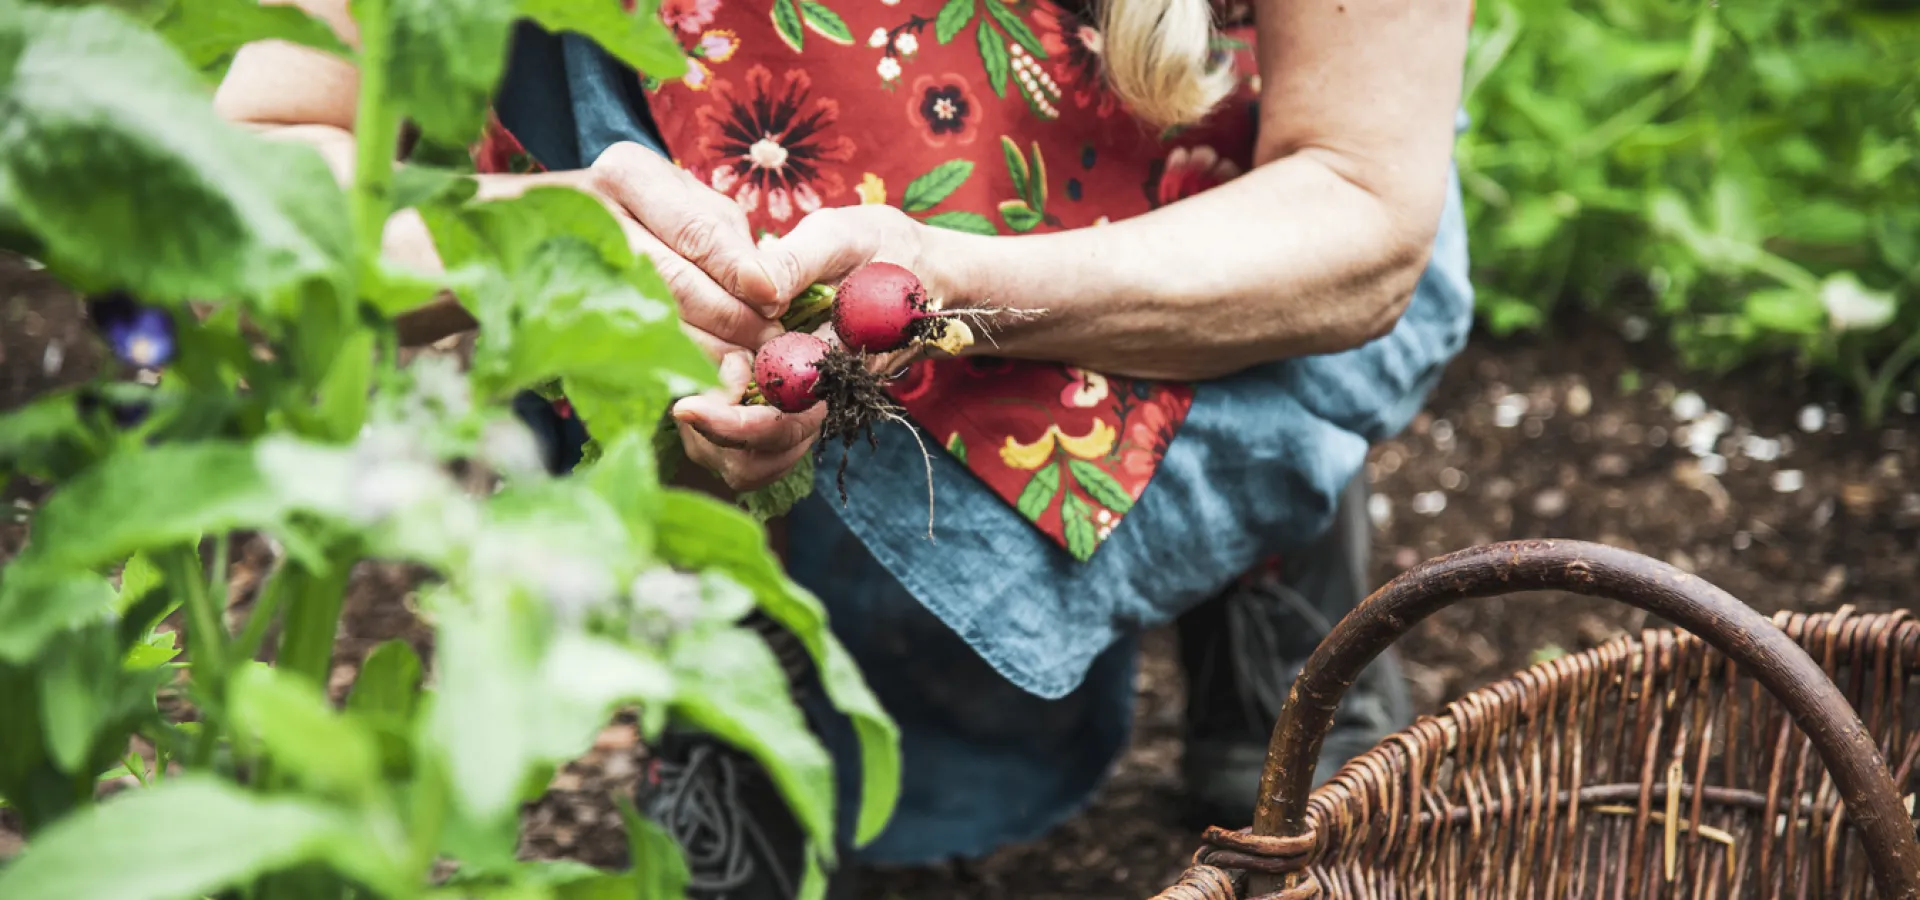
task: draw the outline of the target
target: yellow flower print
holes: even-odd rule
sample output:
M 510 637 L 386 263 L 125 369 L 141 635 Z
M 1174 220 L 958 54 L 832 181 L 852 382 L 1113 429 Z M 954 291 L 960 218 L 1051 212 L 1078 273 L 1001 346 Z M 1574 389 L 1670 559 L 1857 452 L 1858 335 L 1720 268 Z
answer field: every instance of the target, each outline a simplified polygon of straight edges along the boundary
M 1000 451 L 1001 459 L 1008 467 L 1020 470 L 1036 470 L 1052 457 L 1056 446 L 1074 457 L 1091 460 L 1103 458 L 1113 449 L 1117 436 L 1115 429 L 1104 421 L 1096 420 L 1086 435 L 1074 436 L 1062 432 L 1057 425 L 1050 425 L 1045 433 L 1034 442 L 1022 444 L 1009 435 Z
M 855 189 L 862 203 L 866 205 L 878 205 L 885 204 L 887 199 L 885 182 L 873 172 L 864 173 L 861 183 Z
M 1069 454 L 1082 459 L 1091 460 L 1103 458 L 1113 449 L 1117 436 L 1116 430 L 1104 420 L 1096 420 L 1091 430 L 1084 436 L 1076 437 L 1061 433 L 1055 428 L 1060 446 Z

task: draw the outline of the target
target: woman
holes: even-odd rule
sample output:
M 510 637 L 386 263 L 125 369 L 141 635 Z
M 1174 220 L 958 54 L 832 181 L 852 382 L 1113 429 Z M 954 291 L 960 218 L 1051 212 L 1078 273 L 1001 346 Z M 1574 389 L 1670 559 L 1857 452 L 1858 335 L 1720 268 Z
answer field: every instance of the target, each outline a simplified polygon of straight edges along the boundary
M 847 504 L 810 499 L 790 517 L 789 571 L 828 602 L 835 625 L 902 729 L 906 785 L 893 826 L 859 858 L 884 864 L 973 855 L 1042 833 L 1081 805 L 1126 742 L 1138 632 L 1181 616 L 1191 677 L 1248 695 L 1254 727 L 1208 743 L 1198 718 L 1189 728 L 1190 789 L 1251 800 L 1262 734 L 1285 683 L 1284 659 L 1300 659 L 1315 637 L 1300 621 L 1336 617 L 1359 596 L 1364 527 L 1329 528 L 1371 442 L 1403 428 L 1465 336 L 1472 311 L 1462 224 L 1450 164 L 1471 0 L 1262 0 L 1258 2 L 987 0 L 665 0 L 660 12 L 695 59 L 686 78 L 644 85 L 586 42 L 523 29 L 499 103 L 501 127 L 475 151 L 492 196 L 555 180 L 599 193 L 671 282 L 688 326 L 722 364 L 730 390 L 683 400 L 673 410 L 690 456 L 738 490 L 772 482 L 812 448 L 821 417 L 734 406 L 749 352 L 778 332 L 777 315 L 798 291 L 875 259 L 907 264 L 947 303 L 1045 310 L 1001 323 L 967 358 L 920 361 L 893 388 L 910 417 L 936 442 L 937 541 L 926 540 L 921 451 L 898 426 L 850 461 Z M 692 737 L 667 748 L 649 808 L 680 835 L 710 896 L 786 896 L 795 880 L 793 835 L 739 759 Z M 354 73 L 332 60 L 277 45 L 243 51 L 219 98 L 229 116 L 314 145 L 348 166 Z M 1352 753 L 1398 722 L 1391 677 L 1364 697 Z M 465 323 L 445 307 L 416 316 L 408 330 L 423 340 Z M 393 253 L 432 257 L 418 222 L 395 221 Z M 854 757 L 842 725 L 818 709 L 823 736 L 843 764 Z M 350 36 L 343 0 L 301 0 Z M 1284 582 L 1257 565 L 1277 552 L 1294 561 Z M 1234 718 L 1195 702 L 1190 717 Z M 858 780 L 842 775 L 843 811 Z

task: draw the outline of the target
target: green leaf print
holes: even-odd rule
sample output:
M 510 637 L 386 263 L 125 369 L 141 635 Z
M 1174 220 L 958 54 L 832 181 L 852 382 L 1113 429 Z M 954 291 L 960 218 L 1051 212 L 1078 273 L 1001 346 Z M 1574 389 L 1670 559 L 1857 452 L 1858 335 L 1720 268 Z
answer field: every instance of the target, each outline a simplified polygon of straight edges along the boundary
M 999 204 L 999 211 L 1003 220 L 1009 228 L 1019 233 L 1030 232 L 1044 220 L 1042 214 L 1036 211 L 1023 200 L 1008 200 Z
M 772 20 L 776 30 L 787 45 L 796 52 L 801 51 L 804 43 L 804 35 L 801 16 L 796 8 L 795 0 L 775 0 L 771 13 Z
M 900 207 L 907 212 L 921 212 L 931 208 L 950 195 L 963 184 L 973 171 L 975 164 L 970 160 L 956 159 L 942 163 L 927 173 L 914 179 L 905 189 Z
M 800 10 L 807 26 L 833 43 L 843 45 L 850 45 L 854 40 L 849 28 L 843 19 L 831 9 L 816 0 L 800 0 Z
M 966 211 L 948 211 L 933 215 L 924 220 L 926 224 L 961 232 L 989 236 L 999 234 L 991 220 L 977 213 Z
M 1046 167 L 1041 149 L 1037 141 L 1032 144 L 1032 175 L 1028 184 L 1029 190 L 1024 194 L 1029 204 L 1037 211 L 1044 214 L 1048 196 Z
M 1082 563 L 1090 559 L 1100 542 L 1096 529 L 1090 518 L 1090 507 L 1076 495 L 1066 494 L 1062 508 L 1062 518 L 1064 535 L 1069 553 Z
M 936 17 L 935 26 L 936 38 L 940 44 L 950 43 L 973 18 L 975 14 L 975 0 L 948 0 Z
M 964 466 L 967 461 L 967 450 L 960 433 L 956 432 L 951 435 L 945 448 Z
M 1091 463 L 1080 459 L 1068 460 L 1069 469 L 1074 481 L 1096 502 L 1118 515 L 1124 515 L 1131 510 L 1133 499 L 1120 484 L 1108 473 Z
M 1013 181 L 1016 195 L 1023 198 L 1028 197 L 1028 180 L 1030 176 L 1028 165 L 1024 156 L 1009 136 L 1002 136 L 1001 143 L 1009 172 Z
M 983 19 L 979 24 L 977 38 L 984 65 L 993 89 L 998 96 L 1005 98 L 1010 66 L 1010 59 L 1004 39 L 995 31 L 987 20 Z M 998 0 L 986 0 L 991 6 Z
M 1051 508 L 1061 489 L 1061 475 L 1058 463 L 1051 463 L 1037 471 L 1017 498 L 1016 509 L 1023 517 L 1035 522 Z
M 1047 58 L 1047 54 L 1041 42 L 1030 28 L 1004 3 L 997 0 L 986 0 L 986 7 L 991 17 L 1017 42 L 1038 58 Z

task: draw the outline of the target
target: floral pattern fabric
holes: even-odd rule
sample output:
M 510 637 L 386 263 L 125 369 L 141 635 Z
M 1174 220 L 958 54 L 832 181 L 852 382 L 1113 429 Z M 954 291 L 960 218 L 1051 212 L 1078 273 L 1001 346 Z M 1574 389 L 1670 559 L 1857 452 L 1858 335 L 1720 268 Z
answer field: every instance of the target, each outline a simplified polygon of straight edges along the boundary
M 1241 79 L 1236 93 L 1200 126 L 1156 136 L 1129 114 L 1100 78 L 1101 36 L 1080 10 L 1048 0 L 663 0 L 659 10 L 693 60 L 685 78 L 647 84 L 654 119 L 675 161 L 739 204 L 758 235 L 779 235 L 822 206 L 889 203 L 930 225 L 980 234 L 1026 234 L 1103 225 L 1214 187 L 1252 168 L 1257 80 L 1247 11 L 1228 9 L 1220 52 L 1231 55 Z M 982 482 L 1079 560 L 1087 560 L 1122 521 L 1149 482 L 1193 402 L 1191 385 L 1119 377 L 1051 363 L 972 358 L 918 362 L 891 388 L 896 401 Z M 526 155 L 496 127 L 474 154 L 483 166 L 520 164 Z

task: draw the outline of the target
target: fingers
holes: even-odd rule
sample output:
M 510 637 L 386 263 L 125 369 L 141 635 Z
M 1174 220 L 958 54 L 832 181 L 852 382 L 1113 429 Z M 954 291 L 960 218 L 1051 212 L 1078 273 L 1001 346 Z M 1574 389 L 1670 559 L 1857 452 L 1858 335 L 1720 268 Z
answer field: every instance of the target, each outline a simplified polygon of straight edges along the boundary
M 807 215 L 788 233 L 769 243 L 762 251 L 779 296 L 790 299 L 812 284 L 837 282 L 850 271 L 874 257 L 879 243 L 875 228 L 859 208 L 827 208 Z
M 737 403 L 751 376 L 751 365 L 746 353 L 726 357 L 721 366 L 722 389 L 682 399 L 672 408 L 675 421 L 720 447 L 757 453 L 781 453 L 795 446 L 809 445 L 826 417 L 824 403 L 802 413 L 783 413 L 769 406 L 744 406 Z
M 743 353 L 730 356 L 721 365 L 722 389 L 682 400 L 673 409 L 677 427 L 690 459 L 717 474 L 734 490 L 752 490 L 780 479 L 810 450 L 824 416 L 824 405 L 802 414 L 785 414 L 766 406 L 739 406 L 736 402 L 750 378 L 749 356 Z
M 596 187 L 630 211 L 634 217 L 676 254 L 694 264 L 725 292 L 749 304 L 764 317 L 775 318 L 784 308 L 788 295 L 780 295 L 757 250 L 743 211 L 736 202 L 704 185 L 666 158 L 635 143 L 623 142 L 609 147 L 593 165 Z
M 700 340 L 716 360 L 722 358 L 726 351 L 713 352 L 715 347 L 726 346 L 753 350 L 781 332 L 778 322 L 761 316 L 718 284 L 703 270 L 680 256 L 657 237 L 628 218 L 624 222 L 630 245 L 651 260 L 674 296 L 683 323 L 715 340 Z

